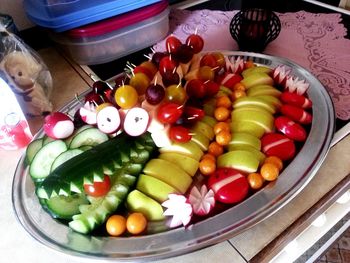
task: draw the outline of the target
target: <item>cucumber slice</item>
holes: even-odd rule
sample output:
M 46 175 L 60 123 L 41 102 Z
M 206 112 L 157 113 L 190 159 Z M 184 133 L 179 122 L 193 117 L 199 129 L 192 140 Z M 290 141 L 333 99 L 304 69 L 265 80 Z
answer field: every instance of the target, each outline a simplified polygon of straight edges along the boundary
M 97 128 L 88 128 L 76 134 L 72 139 L 71 143 L 69 144 L 69 148 L 73 149 L 74 148 L 78 148 L 82 146 L 87 146 L 85 145 L 94 146 L 100 144 L 108 140 L 108 135 L 102 132 Z
M 80 205 L 86 205 L 89 203 L 85 195 L 80 194 L 80 195 L 76 194 L 78 195 L 64 196 L 59 195 L 46 200 L 46 206 L 50 213 L 54 218 L 57 218 L 71 220 L 73 216 L 80 213 L 79 208 Z
M 72 135 L 65 139 L 65 141 L 67 145 L 68 146 L 69 146 L 73 138 L 79 133 L 87 129 L 92 128 L 94 127 L 91 125 L 84 125 L 82 126 L 76 130 L 74 132 Z
M 34 180 L 42 180 L 48 176 L 49 175 L 51 166 L 54 161 L 61 153 L 66 151 L 67 147 L 64 141 L 60 140 L 56 140 L 51 142 L 50 142 L 43 146 L 37 153 L 34 157 L 30 166 L 29 173 L 33 179 Z
M 67 161 L 68 160 L 82 153 L 84 151 L 80 149 L 70 149 L 62 153 L 56 158 L 52 164 L 50 171 L 51 172 L 55 169 L 60 165 Z
M 50 142 L 51 142 L 56 140 L 46 135 L 43 137 L 43 146 L 49 143 Z
M 31 163 L 34 158 L 34 157 L 38 151 L 42 148 L 43 144 L 43 139 L 41 138 L 39 139 L 34 140 L 27 146 L 26 153 L 26 160 L 28 164 L 32 164 Z

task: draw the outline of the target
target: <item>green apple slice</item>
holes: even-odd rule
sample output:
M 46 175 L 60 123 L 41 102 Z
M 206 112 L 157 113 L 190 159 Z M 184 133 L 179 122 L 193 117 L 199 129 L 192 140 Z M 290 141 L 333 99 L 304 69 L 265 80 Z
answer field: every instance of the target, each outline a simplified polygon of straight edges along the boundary
M 274 125 L 274 119 L 273 115 L 263 110 L 259 110 L 258 108 L 253 109 L 251 108 L 246 108 L 248 109 L 233 110 L 231 115 L 232 123 L 237 122 L 244 121 L 249 122 L 253 122 L 260 126 L 264 129 L 265 132 L 272 132 Z
M 243 132 L 251 134 L 257 137 L 257 138 L 261 138 L 264 134 L 265 133 L 265 129 L 260 125 L 255 122 L 243 120 L 244 121 L 237 121 L 231 122 L 230 126 L 231 130 L 233 133 L 238 132 Z
M 201 120 L 201 121 L 206 123 L 213 128 L 217 122 L 217 120 L 213 117 L 205 115 Z
M 241 83 L 248 89 L 254 86 L 259 85 L 265 84 L 268 85 L 273 85 L 274 81 L 273 80 L 268 74 L 261 72 L 253 72 L 241 80 Z
M 213 139 L 215 135 L 212 127 L 206 123 L 202 121 L 197 121 L 191 128 L 192 132 L 194 132 L 194 133 L 198 132 L 206 136 L 210 141 L 213 140 Z
M 191 130 L 192 136 L 191 140 L 197 144 L 200 148 L 203 151 L 207 151 L 210 143 L 209 139 L 202 133 L 203 132 Z
M 253 97 L 245 96 L 247 97 L 243 97 L 236 99 L 233 103 L 233 108 L 236 109 L 243 107 L 250 107 L 252 106 L 259 107 L 266 110 L 273 114 L 276 113 L 276 106 L 271 102 L 266 100 L 266 97 L 265 99 L 259 98 L 260 96 Z
M 232 138 L 228 146 L 247 145 L 252 147 L 259 151 L 260 151 L 261 147 L 261 143 L 260 139 L 253 135 L 248 133 L 240 132 L 236 132 L 232 134 Z
M 253 67 L 246 69 L 242 72 L 242 76 L 245 78 L 252 74 L 253 73 L 263 73 L 270 74 L 272 71 L 272 69 L 268 67 L 264 66 L 255 66 L 257 67 Z
M 279 109 L 282 105 L 282 102 L 276 97 L 268 95 L 259 95 L 261 96 L 256 96 L 256 98 L 258 98 L 267 102 L 275 107 L 275 109 Z
M 157 202 L 157 201 L 141 192 L 135 189 L 128 194 L 126 201 L 126 205 L 129 210 L 133 212 L 140 212 L 145 215 L 148 220 L 153 221 L 163 220 L 165 218 L 163 214 L 164 211 L 160 203 Z
M 136 189 L 140 191 L 148 196 L 161 203 L 168 199 L 168 195 L 172 193 L 179 193 L 179 191 L 175 189 L 175 188 L 156 178 L 148 175 L 142 174 L 141 174 L 138 179 L 136 187 Z
M 187 156 L 191 157 L 198 161 L 199 161 L 202 156 L 203 156 L 203 152 L 200 148 L 195 142 L 189 141 L 190 142 L 182 143 L 173 143 L 164 147 L 160 148 L 159 151 L 161 153 L 175 152 L 178 153 L 183 154 Z
M 280 96 L 282 92 L 274 87 L 270 85 L 256 85 L 258 86 L 254 86 L 247 90 L 247 96 L 257 96 L 266 95 L 273 96 L 278 98 Z
M 226 96 L 230 96 L 232 94 L 232 90 L 222 85 L 221 85 L 219 89 L 219 90 L 215 96 L 215 97 Z
M 169 152 L 167 153 L 161 153 L 158 157 L 158 158 L 169 161 L 177 165 L 181 168 L 191 176 L 194 176 L 197 171 L 199 166 L 199 162 L 191 157 L 178 153 L 173 152 Z
M 243 150 L 248 151 L 254 154 L 259 160 L 259 164 L 262 165 L 266 157 L 265 154 L 253 147 L 249 145 L 243 145 L 245 144 L 238 145 L 239 144 L 235 145 L 228 145 L 228 148 L 227 146 L 228 151 Z
M 147 175 L 152 176 L 177 189 L 180 193 L 184 194 L 192 183 L 192 179 L 190 175 L 189 175 L 182 169 L 177 165 L 169 161 L 156 158 L 158 159 L 153 159 L 148 162 L 142 171 Z
M 235 150 L 223 154 L 218 157 L 217 160 L 217 166 L 220 167 L 230 167 L 241 171 L 247 173 L 251 173 L 256 172 L 259 166 L 259 160 L 256 155 L 249 151 L 243 150 Z

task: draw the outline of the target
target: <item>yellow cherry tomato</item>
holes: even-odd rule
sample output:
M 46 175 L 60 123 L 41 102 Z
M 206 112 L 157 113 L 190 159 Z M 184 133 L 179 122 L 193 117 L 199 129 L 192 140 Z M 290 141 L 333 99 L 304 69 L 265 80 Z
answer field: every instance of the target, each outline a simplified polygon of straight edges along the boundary
M 271 163 L 265 163 L 261 166 L 260 171 L 260 173 L 263 178 L 268 181 L 272 181 L 276 180 L 279 174 L 279 172 L 278 168 L 275 164 Z
M 140 234 L 145 231 L 148 222 L 146 218 L 142 213 L 138 212 L 133 212 L 135 213 L 131 213 L 127 218 L 126 223 L 126 227 L 129 233 L 136 235 Z
M 126 230 L 126 218 L 120 215 L 113 215 L 109 217 L 106 223 L 106 229 L 108 234 L 112 236 L 119 236 L 123 234 Z
M 122 108 L 125 109 L 129 109 L 133 107 L 137 104 L 138 100 L 138 94 L 136 90 L 133 86 L 128 85 L 124 85 L 117 88 L 117 89 L 115 93 L 115 100 L 118 105 Z
M 252 173 L 248 175 L 247 178 L 249 184 L 252 189 L 257 190 L 261 188 L 264 182 L 264 178 L 258 173 Z

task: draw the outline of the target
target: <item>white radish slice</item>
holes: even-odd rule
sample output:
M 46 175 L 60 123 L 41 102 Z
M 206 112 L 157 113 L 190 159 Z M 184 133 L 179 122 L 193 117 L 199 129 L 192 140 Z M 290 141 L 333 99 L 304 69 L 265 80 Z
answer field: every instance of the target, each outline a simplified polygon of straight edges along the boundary
M 202 185 L 200 189 L 200 190 L 195 186 L 192 188 L 190 193 L 188 199 L 193 209 L 193 213 L 200 216 L 204 216 L 210 213 L 214 207 L 216 202 L 215 199 L 215 194 L 213 190 L 211 188 L 208 192 L 206 185 Z
M 148 113 L 145 109 L 138 107 L 136 107 L 131 109 L 127 112 L 124 120 L 124 124 L 123 128 L 126 133 L 131 136 L 139 136 L 146 132 L 147 129 L 149 124 L 150 118 L 149 114 Z
M 117 132 L 121 125 L 121 121 L 119 111 L 116 107 L 112 106 L 108 106 L 98 111 L 98 112 L 96 116 L 97 124 L 98 129 L 104 133 L 109 134 L 111 134 Z

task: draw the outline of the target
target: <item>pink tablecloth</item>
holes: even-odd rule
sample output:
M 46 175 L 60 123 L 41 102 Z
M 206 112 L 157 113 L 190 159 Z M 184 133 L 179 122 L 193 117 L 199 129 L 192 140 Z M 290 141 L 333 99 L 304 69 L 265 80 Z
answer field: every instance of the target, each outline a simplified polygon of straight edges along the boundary
M 280 34 L 277 39 L 269 44 L 264 53 L 287 58 L 304 67 L 314 74 L 324 85 L 330 93 L 335 106 L 337 117 L 344 120 L 350 119 L 350 40 L 343 38 L 346 34 L 346 29 L 342 23 L 340 14 L 315 14 L 301 11 L 293 13 L 278 14 L 282 24 L 282 29 Z M 237 11 L 219 11 L 201 10 L 195 11 L 181 10 L 173 9 L 170 14 L 170 34 L 173 34 L 183 41 L 185 40 L 188 35 L 197 31 L 205 40 L 205 50 L 238 50 L 237 44 L 231 37 L 229 30 L 229 25 L 232 18 Z M 155 51 L 165 50 L 164 40 L 154 46 Z

